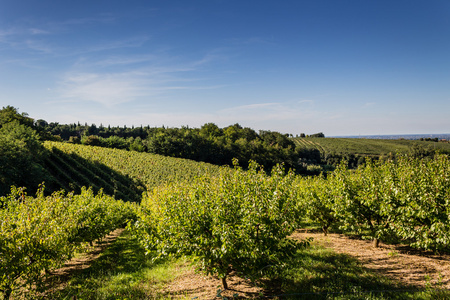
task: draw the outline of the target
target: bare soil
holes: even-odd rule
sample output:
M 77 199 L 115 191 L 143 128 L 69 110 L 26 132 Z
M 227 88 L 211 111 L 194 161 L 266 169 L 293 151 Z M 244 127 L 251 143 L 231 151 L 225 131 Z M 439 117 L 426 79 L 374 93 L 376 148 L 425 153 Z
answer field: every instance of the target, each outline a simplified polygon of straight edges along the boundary
M 372 241 L 363 240 L 349 237 L 341 234 L 329 234 L 325 236 L 321 233 L 314 233 L 303 231 L 297 231 L 293 236 L 294 238 L 303 239 L 310 237 L 317 243 L 338 253 L 344 253 L 356 258 L 368 269 L 407 285 L 418 287 L 425 287 L 428 285 L 436 285 L 446 289 L 450 289 L 450 254 L 437 254 L 427 251 L 420 251 L 404 245 L 390 245 L 380 242 L 379 247 L 375 248 Z
M 188 272 L 186 272 L 179 276 L 166 288 L 166 292 L 174 298 L 205 299 L 216 299 L 218 295 L 230 298 L 237 297 L 246 299 L 257 298 L 264 294 L 264 289 L 252 285 L 251 282 L 247 281 L 236 276 L 230 276 L 227 281 L 229 289 L 227 290 L 223 290 L 221 280 L 212 276 L 205 276 L 198 273 L 193 269 Z
M 365 268 L 404 284 L 417 288 L 431 285 L 450 290 L 450 255 L 446 254 L 440 255 L 425 251 L 419 251 L 403 245 L 388 245 L 380 242 L 379 247 L 375 249 L 373 242 L 349 237 L 341 234 L 329 234 L 325 236 L 321 233 L 296 231 L 291 237 L 302 240 L 309 238 L 313 238 L 314 243 L 333 249 L 335 252 L 349 255 L 359 260 Z M 188 298 L 207 299 L 215 299 L 218 289 L 221 289 L 221 281 L 217 278 L 201 276 L 193 271 L 179 276 L 168 288 L 168 292 L 172 295 L 190 296 Z M 229 289 L 220 295 L 230 297 L 236 293 L 241 298 L 256 298 L 266 292 L 237 277 L 232 277 L 229 281 Z

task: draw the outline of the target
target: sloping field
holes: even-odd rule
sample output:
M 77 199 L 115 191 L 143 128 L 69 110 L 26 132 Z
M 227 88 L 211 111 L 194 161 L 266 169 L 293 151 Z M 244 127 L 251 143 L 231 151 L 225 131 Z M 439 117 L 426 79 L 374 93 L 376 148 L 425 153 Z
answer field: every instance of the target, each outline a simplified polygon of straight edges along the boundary
M 142 191 L 146 188 L 152 188 L 168 181 L 188 180 L 193 177 L 205 173 L 215 173 L 222 167 L 185 159 L 168 157 L 153 154 L 83 145 L 47 141 L 43 144 L 51 153 L 47 161 L 49 167 L 53 168 L 54 175 L 65 189 L 70 189 L 69 183 L 76 186 L 92 185 L 104 188 L 106 193 L 110 190 L 132 193 Z M 130 185 L 134 187 L 135 191 L 129 191 Z
M 315 148 L 322 152 L 327 153 L 355 154 L 362 155 L 385 155 L 391 153 L 402 153 L 409 152 L 412 147 L 420 147 L 426 149 L 439 150 L 449 152 L 450 150 L 450 143 L 412 140 L 396 140 L 345 138 L 294 138 L 294 142 L 298 145 L 307 148 Z
M 325 152 L 325 150 L 321 145 L 320 143 L 316 142 L 309 138 L 295 138 L 294 140 L 295 144 L 301 147 L 303 147 L 307 149 L 316 149 L 322 152 Z
M 96 193 L 101 189 L 107 194 L 126 201 L 139 201 L 142 193 L 145 189 L 144 184 L 138 180 L 135 180 L 126 174 L 123 174 L 115 170 L 97 162 L 88 160 L 72 152 L 67 153 L 53 146 L 48 148 L 48 153 L 44 161 L 43 166 L 51 175 L 53 180 L 50 190 L 57 190 L 62 189 L 68 192 L 75 191 L 77 194 L 83 186 L 92 187 Z

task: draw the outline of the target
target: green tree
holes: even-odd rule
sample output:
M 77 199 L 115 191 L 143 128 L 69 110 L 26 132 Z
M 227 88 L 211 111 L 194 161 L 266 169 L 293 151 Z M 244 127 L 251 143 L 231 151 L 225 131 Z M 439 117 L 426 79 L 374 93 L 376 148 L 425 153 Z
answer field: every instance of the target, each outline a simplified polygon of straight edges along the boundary
M 212 123 L 206 123 L 208 124 L 204 124 L 200 129 L 200 135 L 201 135 L 207 138 L 214 138 L 222 135 L 222 131 L 216 124 Z
M 6 124 L 14 121 L 18 121 L 21 125 L 22 124 L 29 126 L 33 126 L 33 119 L 29 117 L 27 113 L 25 113 L 19 114 L 18 109 L 11 106 L 6 106 L 8 107 L 3 107 L 0 111 L 0 127 Z
M 89 135 L 91 136 L 83 136 L 81 140 L 81 143 L 85 145 L 98 146 L 102 145 L 99 137 L 94 135 Z
M 347 230 L 356 231 L 364 237 L 373 240 L 373 246 L 378 247 L 380 239 L 381 240 L 393 234 L 390 226 L 392 214 L 392 209 L 384 200 L 384 191 L 386 187 L 385 175 L 383 171 L 383 166 L 379 161 L 374 162 L 368 158 L 365 166 L 354 171 L 348 170 L 344 161 L 338 167 L 329 178 L 329 183 L 336 191 L 337 196 L 334 202 L 334 210 L 338 219 L 341 221 L 341 228 Z
M 300 215 L 299 216 L 300 220 L 305 217 L 310 221 L 314 223 L 318 223 L 322 228 L 324 235 L 327 235 L 329 230 L 337 221 L 334 213 L 333 206 L 336 195 L 332 193 L 334 190 L 331 184 L 328 183 L 326 178 L 321 174 L 320 176 L 308 177 L 299 177 L 294 187 L 298 192 L 299 205 L 302 207 L 299 210 Z
M 287 238 L 296 227 L 295 218 L 297 206 L 292 187 L 294 176 L 291 172 L 285 176 L 280 167 L 274 168 L 271 176 L 268 176 L 253 162 L 247 172 L 237 167 L 234 171 L 225 169 L 219 177 L 202 177 L 188 184 L 174 184 L 156 189 L 148 194 L 141 203 L 140 219 L 133 228 L 143 244 L 149 252 L 156 250 L 161 256 L 172 255 L 176 256 L 189 255 L 198 261 L 200 270 L 208 274 L 213 274 L 222 279 L 223 288 L 227 289 L 227 278 L 232 271 L 254 280 L 265 276 L 276 277 L 298 248 L 307 245 L 307 241 L 299 243 Z
M 0 128 L 0 195 L 4 195 L 8 193 L 11 185 L 31 187 L 35 190 L 39 184 L 46 179 L 46 171 L 42 168 L 38 162 L 41 157 L 45 152 L 39 140 L 39 136 L 35 130 L 23 124 L 20 124 L 18 120 L 13 121 L 5 124 Z

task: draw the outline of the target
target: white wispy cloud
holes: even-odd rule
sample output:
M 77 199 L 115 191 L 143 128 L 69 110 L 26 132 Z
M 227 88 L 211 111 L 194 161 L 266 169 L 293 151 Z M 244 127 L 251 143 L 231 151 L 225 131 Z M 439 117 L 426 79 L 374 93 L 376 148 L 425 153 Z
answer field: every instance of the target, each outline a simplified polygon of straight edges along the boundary
M 36 20 L 29 20 L 25 23 L 19 21 L 7 28 L 0 28 L 0 43 L 6 44 L 9 48 L 17 50 L 28 50 L 35 51 L 41 54 L 52 54 L 58 56 L 64 56 L 79 55 L 83 53 L 99 52 L 104 51 L 123 48 L 139 47 L 148 40 L 148 36 L 132 36 L 125 38 L 111 39 L 107 39 L 84 45 L 80 43 L 79 47 L 67 46 L 54 41 L 63 35 L 66 36 L 77 32 L 82 26 L 94 26 L 100 24 L 105 24 L 112 23 L 116 20 L 115 16 L 108 14 L 103 14 L 98 16 L 49 22 L 39 22 Z
M 236 38 L 226 39 L 225 42 L 229 44 L 236 45 L 246 46 L 251 45 L 260 45 L 264 44 L 266 45 L 270 44 L 274 44 L 273 39 L 272 37 L 264 37 L 252 36 L 254 37 L 240 38 Z
M 141 97 L 146 97 L 148 100 L 157 95 L 177 90 L 200 90 L 215 89 L 223 87 L 223 85 L 217 84 L 205 84 L 203 80 L 191 75 L 195 68 L 191 67 L 191 63 L 186 63 L 181 65 L 153 66 L 154 57 L 150 56 L 130 56 L 126 58 L 116 58 L 112 57 L 99 62 L 94 68 L 88 66 L 90 60 L 77 64 L 75 70 L 68 71 L 62 77 L 56 90 L 62 101 L 93 101 L 109 107 L 136 100 Z M 103 71 L 101 66 L 107 67 L 121 65 L 121 69 L 114 72 Z M 141 62 L 137 68 L 135 65 L 139 61 Z
M 9 46 L 13 46 L 14 43 L 11 38 L 12 37 L 17 35 L 20 34 L 20 30 L 16 29 L 18 28 L 13 28 L 1 29 L 0 27 L 0 42 Z
M 116 17 L 112 15 L 103 15 L 98 17 L 74 19 L 56 22 L 40 23 L 31 21 L 27 24 L 17 24 L 9 29 L 0 29 L 0 43 L 4 43 L 11 50 L 8 57 L 0 58 L 11 64 L 29 65 L 45 67 L 53 63 L 52 58 L 58 58 L 57 68 L 52 75 L 59 72 L 59 77 L 53 85 L 49 84 L 52 89 L 52 95 L 59 100 L 49 99 L 49 101 L 69 102 L 90 101 L 98 103 L 106 107 L 110 107 L 142 98 L 151 99 L 155 96 L 165 93 L 176 93 L 181 90 L 200 90 L 215 89 L 225 86 L 219 83 L 209 84 L 213 81 L 206 76 L 207 72 L 197 73 L 199 69 L 206 70 L 216 61 L 224 59 L 225 55 L 218 49 L 211 49 L 205 53 L 194 58 L 185 56 L 176 50 L 157 47 L 152 47 L 152 51 L 145 51 L 150 35 L 130 35 L 125 37 L 107 38 L 93 41 L 88 39 L 79 43 L 75 42 L 80 36 L 79 28 L 86 30 L 99 23 L 111 23 L 116 21 Z M 60 39 L 61 35 L 68 35 L 64 39 Z M 117 51 L 125 48 L 129 48 L 124 51 Z M 74 40 L 70 39 L 72 33 Z
M 225 111 L 229 111 L 233 112 L 242 111 L 256 110 L 263 109 L 269 109 L 278 108 L 282 105 L 279 103 L 274 102 L 272 103 L 261 103 L 245 105 L 235 107 L 224 110 Z
M 43 42 L 39 40 L 34 40 L 28 39 L 24 41 L 23 44 L 27 49 L 38 52 L 44 54 L 54 54 L 56 51 L 55 47 L 52 46 L 48 43 Z
M 84 101 L 91 101 L 99 103 L 106 106 L 111 106 L 122 103 L 131 101 L 138 97 L 145 95 L 151 95 L 151 91 L 148 87 L 144 79 L 140 76 L 131 72 L 126 72 L 122 73 L 109 74 L 89 73 L 69 73 L 65 75 L 57 90 L 63 100 Z
M 5 49 L 10 50 L 15 50 L 11 53 L 15 53 L 23 59 L 23 51 L 27 51 L 42 54 L 47 54 L 56 53 L 55 48 L 41 36 L 51 34 L 47 31 L 42 29 L 23 27 L 11 27 L 7 29 L 0 29 L 0 44 L 5 44 Z
M 211 63 L 219 61 L 223 61 L 227 59 L 228 55 L 223 53 L 225 52 L 223 48 L 217 48 L 208 52 L 201 58 L 190 63 L 189 65 L 191 68 L 195 68 L 210 64 Z
M 56 89 L 62 101 L 93 101 L 109 107 L 136 100 L 143 97 L 152 101 L 152 97 L 173 91 L 188 90 L 207 90 L 220 88 L 225 86 L 219 83 L 209 84 L 210 80 L 199 75 L 198 70 L 206 68 L 217 59 L 223 59 L 220 55 L 208 53 L 196 59 L 188 59 L 178 56 L 172 56 L 168 53 L 158 51 L 157 54 L 150 53 L 146 54 L 110 55 L 98 60 L 98 55 L 81 55 L 71 68 L 62 75 Z M 126 42 L 118 42 L 111 45 L 119 46 L 127 44 Z

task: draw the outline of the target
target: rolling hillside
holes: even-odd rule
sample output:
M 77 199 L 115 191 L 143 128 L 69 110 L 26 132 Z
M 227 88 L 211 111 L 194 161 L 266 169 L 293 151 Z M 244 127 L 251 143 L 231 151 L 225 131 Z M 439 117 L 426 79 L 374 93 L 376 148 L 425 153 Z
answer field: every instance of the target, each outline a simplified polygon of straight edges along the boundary
M 102 188 L 105 193 L 127 201 L 139 201 L 144 190 L 150 189 L 168 181 L 188 180 L 193 176 L 203 173 L 216 173 L 220 167 L 205 163 L 200 163 L 189 160 L 124 150 L 46 141 L 43 146 L 49 151 L 44 160 L 43 166 L 51 175 L 51 189 L 56 190 L 61 188 L 67 191 L 79 191 L 82 186 L 92 186 L 95 192 Z
M 92 186 L 94 192 L 103 189 L 105 193 L 127 201 L 140 201 L 143 192 L 169 181 L 189 180 L 199 174 L 217 172 L 221 167 L 211 164 L 147 153 L 59 142 L 47 141 L 43 143 L 45 150 L 39 162 L 46 175 L 39 178 L 38 183 L 45 181 L 46 191 L 50 192 L 62 189 L 68 192 L 74 191 L 78 193 L 83 186 Z M 335 166 L 344 158 L 348 160 L 350 167 L 355 167 L 361 163 L 366 156 L 375 157 L 387 156 L 391 153 L 405 153 L 421 149 L 425 151 L 434 150 L 450 153 L 450 143 L 412 140 L 393 140 L 342 138 L 293 138 L 297 146 L 306 149 L 315 149 L 317 155 L 309 159 L 300 157 L 310 175 L 333 169 L 328 166 Z M 37 185 L 27 185 L 31 194 L 37 187 Z
M 83 186 L 91 186 L 96 191 L 103 189 L 105 193 L 127 201 L 140 201 L 142 192 L 160 185 L 165 182 L 172 181 L 187 180 L 203 173 L 216 173 L 221 167 L 211 164 L 147 153 L 66 143 L 45 141 L 44 146 L 48 151 L 41 165 L 50 173 L 47 186 L 51 191 L 63 189 L 68 192 L 72 191 L 79 192 Z M 376 157 L 389 155 L 389 153 L 406 153 L 415 149 L 430 149 L 450 152 L 450 144 L 423 141 L 401 140 L 387 140 L 339 138 L 294 138 L 296 145 L 309 149 L 317 149 L 322 157 L 320 162 L 314 162 L 310 164 L 337 164 L 343 158 L 353 158 L 355 167 L 365 156 Z M 317 172 L 324 170 L 320 168 Z
M 405 153 L 410 152 L 413 147 L 418 147 L 431 150 L 438 150 L 444 152 L 450 152 L 450 143 L 413 140 L 405 140 L 371 139 L 349 138 L 308 138 L 295 138 L 293 139 L 296 145 L 309 149 L 316 149 L 325 154 L 328 153 L 337 153 L 347 155 L 352 154 L 362 156 L 378 156 L 387 155 L 390 153 Z

